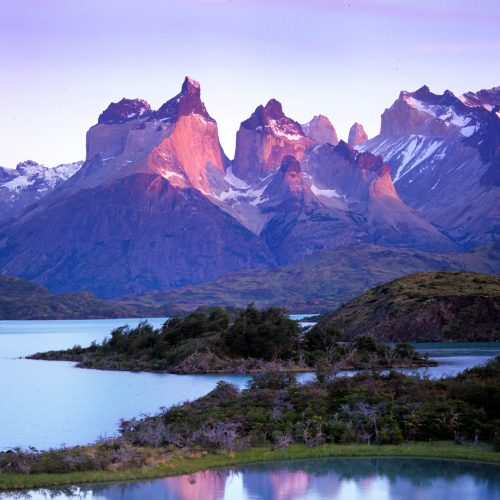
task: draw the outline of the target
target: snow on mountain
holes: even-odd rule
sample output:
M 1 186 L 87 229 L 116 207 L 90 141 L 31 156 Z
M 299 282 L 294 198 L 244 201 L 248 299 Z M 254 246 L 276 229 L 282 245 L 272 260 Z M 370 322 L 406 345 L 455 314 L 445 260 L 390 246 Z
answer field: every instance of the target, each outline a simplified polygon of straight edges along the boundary
M 2 219 L 13 214 L 40 199 L 58 187 L 77 172 L 81 167 L 84 162 L 78 162 L 60 165 L 54 168 L 48 168 L 33 161 L 28 160 L 18 164 L 15 169 L 11 169 L 0 167 L 0 218 Z
M 466 248 L 491 242 L 500 236 L 500 210 L 498 206 L 500 178 L 500 121 L 498 103 L 500 99 L 499 87 L 490 91 L 470 92 L 458 98 L 447 90 L 441 95 L 433 93 L 425 86 L 414 92 L 402 92 L 392 106 L 383 112 L 380 135 L 357 146 L 358 151 L 368 151 L 383 157 L 390 167 L 396 188 L 404 201 L 414 208 L 425 218 L 444 231 L 455 241 Z
M 437 251 L 469 248 L 498 238 L 499 218 L 500 124 L 496 90 L 456 97 L 449 91 L 437 96 L 425 86 L 415 92 L 402 92 L 394 104 L 382 114 L 381 134 L 369 141 L 361 125 L 355 123 L 349 134 L 350 145 L 338 140 L 333 125 L 321 114 L 303 126 L 285 114 L 277 99 L 257 107 L 238 129 L 234 161 L 229 161 L 219 142 L 217 123 L 204 107 L 199 83 L 186 76 L 180 92 L 155 111 L 142 99 L 123 99 L 108 106 L 88 133 L 86 162 L 48 169 L 31 161 L 21 164 L 14 170 L 0 169 L 0 209 L 17 215 L 5 224 L 0 242 L 0 271 L 36 280 L 55 290 L 84 289 L 109 298 L 212 280 L 226 272 L 267 267 L 298 261 L 318 251 L 360 242 Z M 30 210 L 15 211 L 32 204 Z

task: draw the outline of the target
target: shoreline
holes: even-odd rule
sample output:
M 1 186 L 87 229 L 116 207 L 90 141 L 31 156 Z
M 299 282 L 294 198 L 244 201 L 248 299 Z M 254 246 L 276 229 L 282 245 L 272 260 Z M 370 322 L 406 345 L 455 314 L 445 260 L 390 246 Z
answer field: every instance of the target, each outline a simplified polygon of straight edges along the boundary
M 500 453 L 494 451 L 493 445 L 485 444 L 475 445 L 460 445 L 450 442 L 436 441 L 434 442 L 417 442 L 398 445 L 375 445 L 357 444 L 351 445 L 327 444 L 312 448 L 304 445 L 295 444 L 282 451 L 272 449 L 268 447 L 252 448 L 230 454 L 222 454 L 195 452 L 190 456 L 173 457 L 150 468 L 135 468 L 118 471 L 93 471 L 58 473 L 18 474 L 0 473 L 0 492 L 83 484 L 147 480 L 192 473 L 213 469 L 269 462 L 324 458 L 365 458 L 420 458 L 469 461 L 477 463 L 486 463 L 500 466 Z
M 55 358 L 50 356 L 44 357 L 38 353 L 17 358 L 34 361 L 67 362 L 75 363 L 74 368 L 114 372 L 149 373 L 179 375 L 252 375 L 264 374 L 271 372 L 297 374 L 315 373 L 315 366 L 284 366 L 285 362 L 280 366 L 263 366 L 258 368 L 239 371 L 231 370 L 227 369 L 223 370 L 211 370 L 209 369 L 201 371 L 193 370 L 189 371 L 177 370 L 160 370 L 148 369 L 143 366 L 136 370 L 129 367 L 122 367 L 114 366 L 110 367 L 96 366 L 86 366 L 79 361 L 74 359 Z M 426 368 L 439 366 L 439 362 L 431 358 L 427 359 L 420 359 L 411 363 L 395 363 L 390 366 L 369 367 L 365 366 L 359 367 L 351 366 L 343 367 L 338 371 L 377 371 Z M 250 361 L 262 362 L 262 360 L 254 359 Z

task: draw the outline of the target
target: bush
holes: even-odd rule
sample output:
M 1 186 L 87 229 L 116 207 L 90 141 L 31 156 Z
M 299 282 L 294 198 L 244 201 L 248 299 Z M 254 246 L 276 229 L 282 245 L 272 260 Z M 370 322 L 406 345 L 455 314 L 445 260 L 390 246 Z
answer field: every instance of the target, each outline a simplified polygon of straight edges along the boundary
M 260 358 L 267 361 L 279 359 L 285 360 L 291 359 L 296 352 L 299 338 L 300 327 L 297 322 L 288 318 L 286 310 L 277 308 L 271 308 L 260 311 L 250 304 L 246 310 L 242 311 L 229 328 L 223 340 L 224 345 L 229 353 L 234 356 L 240 356 L 244 358 Z

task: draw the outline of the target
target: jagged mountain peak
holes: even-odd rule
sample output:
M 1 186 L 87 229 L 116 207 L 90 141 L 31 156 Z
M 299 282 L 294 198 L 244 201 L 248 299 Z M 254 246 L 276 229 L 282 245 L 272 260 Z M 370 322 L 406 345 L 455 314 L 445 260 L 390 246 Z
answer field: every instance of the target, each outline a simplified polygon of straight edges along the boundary
M 0 220 L 15 214 L 33 203 L 41 199 L 58 187 L 78 171 L 83 162 L 77 162 L 70 164 L 63 164 L 53 168 L 48 168 L 32 160 L 27 160 L 17 164 L 16 169 L 12 169 L 0 167 Z
M 453 106 L 458 105 L 461 109 L 463 104 L 455 94 L 449 90 L 445 90 L 442 94 L 436 94 L 432 92 L 428 86 L 425 85 L 413 92 L 402 91 L 399 98 L 411 106 L 416 105 L 416 100 L 424 104 L 432 106 Z
M 464 104 L 470 107 L 482 107 L 489 111 L 493 110 L 495 107 L 500 105 L 500 86 L 489 89 L 483 89 L 477 92 L 473 92 L 469 91 L 461 95 L 459 98 Z
M 283 111 L 282 104 L 274 98 L 269 100 L 265 106 L 259 105 L 248 119 L 241 123 L 241 127 L 251 130 L 256 130 L 262 133 L 270 133 L 274 135 L 281 136 L 291 140 L 297 140 L 304 137 L 304 133 L 299 123 L 286 116 Z
M 365 131 L 363 125 L 357 122 L 355 122 L 351 127 L 349 131 L 348 138 L 348 143 L 352 148 L 368 140 L 368 136 Z
M 121 100 L 115 103 L 113 102 L 102 112 L 98 119 L 98 124 L 112 124 L 121 123 L 147 115 L 151 113 L 151 107 L 147 101 L 140 99 L 132 99 L 122 98 Z
M 353 161 L 357 155 L 357 151 L 350 146 L 344 141 L 340 140 L 338 144 L 334 149 L 334 152 L 339 155 L 345 159 L 349 161 Z
M 167 122 L 175 122 L 179 116 L 194 114 L 198 115 L 210 122 L 215 123 L 215 121 L 208 113 L 204 104 L 201 100 L 201 87 L 198 81 L 197 81 L 186 75 L 181 88 L 181 92 L 164 103 L 154 114 L 155 119 Z
M 334 145 L 338 145 L 338 137 L 335 128 L 327 116 L 319 114 L 321 115 L 316 115 L 307 123 L 301 125 L 302 129 L 306 136 L 307 136 L 319 144 L 329 143 Z
M 199 96 L 201 92 L 201 88 L 200 83 L 189 76 L 186 76 L 183 83 L 182 88 L 182 92 L 184 93 L 189 92 L 187 93 L 195 94 Z
M 478 131 L 478 123 L 481 119 L 476 110 L 467 106 L 448 89 L 442 94 L 434 94 L 426 85 L 413 92 L 402 91 L 399 97 L 390 108 L 386 109 L 382 116 L 381 135 L 391 137 L 413 134 L 440 137 L 447 141 L 452 141 L 458 138 L 469 137 Z
M 299 161 L 308 146 L 316 142 L 306 136 L 300 124 L 284 114 L 281 103 L 275 99 L 271 99 L 265 106 L 259 105 L 249 118 L 242 122 L 237 134 L 235 158 L 233 164 L 233 169 L 236 176 L 247 181 L 254 181 L 262 178 L 279 169 L 283 159 L 288 155 L 294 155 Z
M 19 162 L 16 166 L 15 170 L 22 175 L 26 175 L 24 174 L 30 175 L 37 174 L 47 169 L 47 167 L 32 160 L 24 160 L 26 161 Z

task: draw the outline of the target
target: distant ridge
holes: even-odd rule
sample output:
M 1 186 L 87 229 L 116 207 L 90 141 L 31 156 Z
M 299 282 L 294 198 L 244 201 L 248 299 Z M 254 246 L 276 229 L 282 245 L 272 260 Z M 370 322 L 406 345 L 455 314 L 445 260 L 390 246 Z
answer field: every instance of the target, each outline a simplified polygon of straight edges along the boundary
M 99 299 L 88 292 L 75 292 L 55 295 L 39 285 L 16 277 L 0 275 L 0 320 L 71 319 L 95 319 L 162 316 L 168 316 L 179 312 L 174 306 L 165 306 L 154 308 L 146 308 L 136 305 L 126 305 L 121 303 Z

